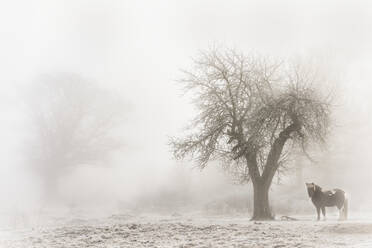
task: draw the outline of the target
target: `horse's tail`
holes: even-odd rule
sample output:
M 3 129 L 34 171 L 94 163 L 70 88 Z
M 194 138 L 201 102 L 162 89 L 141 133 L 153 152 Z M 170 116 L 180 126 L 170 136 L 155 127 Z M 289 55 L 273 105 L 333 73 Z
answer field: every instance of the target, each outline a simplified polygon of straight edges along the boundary
M 345 198 L 342 210 L 344 219 L 346 220 L 348 216 L 348 198 L 346 194 L 346 193 L 344 194 Z

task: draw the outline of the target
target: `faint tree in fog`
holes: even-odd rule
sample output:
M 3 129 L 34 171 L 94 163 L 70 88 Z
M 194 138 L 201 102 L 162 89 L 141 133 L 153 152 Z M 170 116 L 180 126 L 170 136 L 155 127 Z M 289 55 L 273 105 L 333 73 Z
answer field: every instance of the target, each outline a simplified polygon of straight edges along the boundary
M 190 71 L 185 71 L 185 78 L 181 80 L 185 87 L 186 94 L 190 93 L 198 111 L 186 134 L 178 138 L 173 138 L 170 143 L 176 158 L 181 159 L 190 156 L 196 160 L 200 168 L 204 168 L 212 160 L 223 161 L 223 166 L 230 172 L 238 176 L 240 183 L 252 182 L 254 190 L 254 211 L 252 219 L 269 219 L 273 218 L 270 208 L 268 192 L 274 176 L 281 168 L 285 168 L 286 161 L 293 147 L 301 147 L 306 154 L 305 148 L 313 142 L 323 143 L 329 131 L 330 115 L 330 102 L 316 86 L 319 76 L 315 71 L 302 66 L 284 62 L 276 62 L 267 58 L 256 56 L 246 56 L 231 50 L 222 52 L 214 51 L 202 53 L 198 59 L 194 60 L 195 68 Z
M 57 186 L 58 180 L 66 171 L 79 165 L 95 165 L 107 163 L 110 153 L 121 148 L 123 143 L 120 135 L 114 131 L 124 119 L 125 109 L 120 98 L 116 95 L 76 75 L 46 76 L 39 82 L 32 85 L 29 104 L 34 130 L 33 141 L 30 153 L 32 169 L 40 176 L 48 198 L 53 197 L 57 192 Z

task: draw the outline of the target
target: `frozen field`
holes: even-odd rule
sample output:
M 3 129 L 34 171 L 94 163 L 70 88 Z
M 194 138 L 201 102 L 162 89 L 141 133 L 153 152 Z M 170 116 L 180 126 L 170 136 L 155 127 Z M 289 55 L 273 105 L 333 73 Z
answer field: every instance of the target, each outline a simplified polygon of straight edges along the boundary
M 47 227 L 19 228 L 15 230 L 1 230 L 0 235 L 0 247 L 8 248 L 20 248 L 43 247 L 48 248 L 61 247 L 107 247 L 111 248 L 118 247 L 263 247 L 267 248 L 298 247 L 372 247 L 372 221 L 366 220 L 362 221 L 354 219 L 344 222 L 338 222 L 335 216 L 330 216 L 329 220 L 317 222 L 313 220 L 313 216 L 296 216 L 300 221 L 251 222 L 247 216 L 204 216 L 197 214 L 182 215 L 175 213 L 171 215 L 138 215 L 122 214 L 94 219 L 90 218 L 55 218 L 53 223 L 49 223 Z

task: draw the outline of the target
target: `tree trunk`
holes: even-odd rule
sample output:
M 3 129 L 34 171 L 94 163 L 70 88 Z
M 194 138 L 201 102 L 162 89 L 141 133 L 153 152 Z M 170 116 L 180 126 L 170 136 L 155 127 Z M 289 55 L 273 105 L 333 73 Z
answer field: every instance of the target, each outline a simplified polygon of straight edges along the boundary
M 62 174 L 61 170 L 57 168 L 45 168 L 43 172 L 40 175 L 40 180 L 42 181 L 43 197 L 44 202 L 53 203 L 58 199 L 59 190 L 58 185 L 58 180 Z
M 285 145 L 286 141 L 290 138 L 290 134 L 300 128 L 300 126 L 297 121 L 296 121 L 280 133 L 278 138 L 274 142 L 272 146 L 268 155 L 264 170 L 263 171 L 261 176 L 259 173 L 256 160 L 256 157 L 252 158 L 247 156 L 247 161 L 250 171 L 249 170 L 252 181 L 254 190 L 254 211 L 253 215 L 252 220 L 270 220 L 274 218 L 269 205 L 269 201 L 268 192 L 272 182 L 273 177 L 277 171 L 279 165 L 278 161 Z
M 269 203 L 269 195 L 268 197 L 269 191 L 269 187 L 266 186 L 262 183 L 255 183 L 253 184 L 254 194 L 254 208 L 253 213 L 252 220 L 270 220 L 274 219 L 273 214 L 272 216 L 271 209 Z

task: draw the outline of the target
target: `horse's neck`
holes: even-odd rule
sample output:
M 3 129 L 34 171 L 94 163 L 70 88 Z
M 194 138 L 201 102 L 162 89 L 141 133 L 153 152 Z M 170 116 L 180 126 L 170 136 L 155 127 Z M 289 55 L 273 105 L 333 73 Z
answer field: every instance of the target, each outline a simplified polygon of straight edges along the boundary
M 323 192 L 321 188 L 319 187 L 317 187 L 315 191 L 314 196 L 319 196 L 323 194 Z

